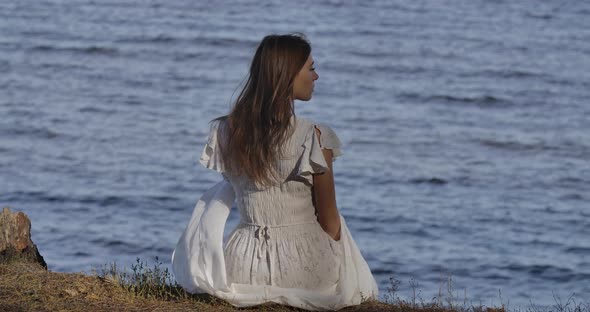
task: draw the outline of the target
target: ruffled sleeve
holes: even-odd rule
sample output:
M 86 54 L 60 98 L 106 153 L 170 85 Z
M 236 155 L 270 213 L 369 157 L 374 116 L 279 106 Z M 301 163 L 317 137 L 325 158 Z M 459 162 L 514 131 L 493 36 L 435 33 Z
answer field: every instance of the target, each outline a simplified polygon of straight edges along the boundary
M 327 126 L 317 124 L 310 127 L 307 133 L 303 145 L 303 152 L 299 160 L 298 173 L 297 175 L 305 179 L 309 185 L 313 185 L 313 174 L 318 174 L 326 172 L 329 169 L 323 154 L 322 149 L 331 149 L 333 152 L 333 161 L 342 154 L 341 147 L 341 143 L 339 139 L 331 128 Z M 318 138 L 315 131 L 316 127 L 320 132 L 320 137 Z
M 331 149 L 333 152 L 333 162 L 338 157 L 342 155 L 341 145 L 342 145 L 340 140 L 336 134 L 333 129 L 325 125 L 318 124 L 317 126 L 321 133 L 320 136 L 320 145 L 322 149 Z
M 208 138 L 207 142 L 201 155 L 199 161 L 203 166 L 209 169 L 214 170 L 220 173 L 225 172 L 221 156 L 221 152 L 219 148 L 219 122 L 217 121 L 212 124 Z

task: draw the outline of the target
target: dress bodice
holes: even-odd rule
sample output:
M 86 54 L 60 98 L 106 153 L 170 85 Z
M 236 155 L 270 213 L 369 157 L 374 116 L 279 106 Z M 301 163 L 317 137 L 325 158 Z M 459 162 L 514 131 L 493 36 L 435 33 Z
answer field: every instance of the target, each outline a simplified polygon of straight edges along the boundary
M 244 175 L 238 176 L 230 174 L 224 170 L 219 146 L 224 140 L 224 126 L 222 122 L 218 122 L 212 126 L 209 138 L 200 160 L 204 166 L 222 173 L 231 184 L 236 195 L 236 204 L 239 210 L 242 222 L 248 224 L 256 224 L 273 226 L 308 223 L 316 221 L 316 215 L 312 200 L 312 174 L 326 172 L 327 166 L 321 148 L 331 148 L 335 157 L 340 155 L 340 141 L 331 128 L 313 122 L 305 118 L 291 117 L 292 133 L 283 146 L 283 155 L 273 167 L 277 175 L 279 182 L 269 187 L 260 186 Z M 320 133 L 320 138 L 316 134 L 316 127 Z

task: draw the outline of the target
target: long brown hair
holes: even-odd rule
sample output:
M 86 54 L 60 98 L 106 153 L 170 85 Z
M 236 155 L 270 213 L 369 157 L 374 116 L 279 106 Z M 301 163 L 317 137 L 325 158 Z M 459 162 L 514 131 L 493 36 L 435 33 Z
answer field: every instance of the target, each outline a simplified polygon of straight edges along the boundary
M 283 154 L 282 146 L 292 132 L 290 119 L 294 116 L 293 97 L 293 88 L 294 80 L 300 70 L 304 65 L 311 52 L 311 46 L 303 34 L 290 34 L 288 35 L 269 35 L 263 38 L 258 47 L 253 58 L 250 68 L 249 76 L 232 109 L 228 115 L 215 119 L 223 122 L 223 139 L 219 140 L 223 163 L 225 170 L 234 175 L 240 175 L 244 174 L 253 181 L 262 185 L 271 185 L 278 180 L 273 165 Z

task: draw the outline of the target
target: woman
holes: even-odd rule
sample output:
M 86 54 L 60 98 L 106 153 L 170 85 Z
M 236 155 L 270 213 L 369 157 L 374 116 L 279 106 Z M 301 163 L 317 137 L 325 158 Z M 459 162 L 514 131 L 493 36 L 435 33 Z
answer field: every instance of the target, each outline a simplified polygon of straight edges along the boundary
M 195 208 L 193 215 L 172 256 L 172 267 L 178 282 L 189 292 L 207 292 L 240 307 L 255 305 L 270 301 L 312 310 L 332 310 L 360 303 L 364 298 L 377 298 L 378 290 L 373 277 L 336 206 L 332 163 L 334 158 L 340 155 L 340 141 L 330 128 L 302 118 L 296 118 L 294 112 L 294 100 L 309 101 L 312 96 L 314 81 L 318 79 L 309 44 L 302 35 L 271 35 L 264 38 L 256 50 L 250 69 L 250 75 L 231 112 L 215 121 L 200 160 L 203 165 L 222 174 L 225 179 L 205 193 Z M 240 222 L 223 245 L 223 227 L 235 199 L 240 213 Z

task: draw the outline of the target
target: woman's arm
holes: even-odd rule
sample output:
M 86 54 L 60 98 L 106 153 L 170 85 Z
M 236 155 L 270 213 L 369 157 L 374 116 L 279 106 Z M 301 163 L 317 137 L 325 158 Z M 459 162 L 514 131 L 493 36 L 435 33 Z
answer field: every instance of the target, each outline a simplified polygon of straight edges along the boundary
M 322 149 L 323 154 L 329 169 L 329 170 L 321 174 L 313 175 L 313 190 L 315 205 L 317 212 L 319 222 L 325 232 L 330 235 L 333 239 L 338 241 L 340 238 L 340 216 L 336 205 L 335 186 L 332 166 L 333 160 L 333 151 L 330 149 Z M 316 135 L 320 138 L 320 132 L 316 127 Z

